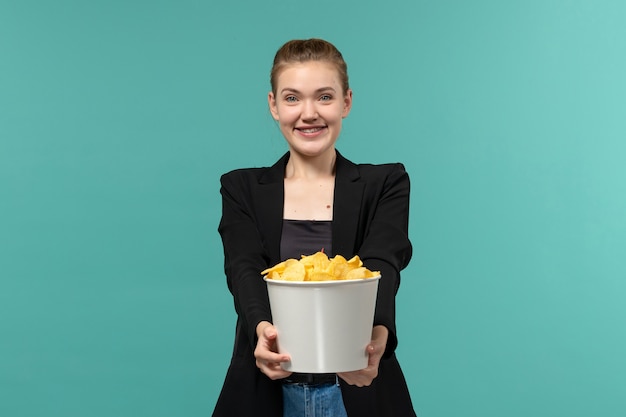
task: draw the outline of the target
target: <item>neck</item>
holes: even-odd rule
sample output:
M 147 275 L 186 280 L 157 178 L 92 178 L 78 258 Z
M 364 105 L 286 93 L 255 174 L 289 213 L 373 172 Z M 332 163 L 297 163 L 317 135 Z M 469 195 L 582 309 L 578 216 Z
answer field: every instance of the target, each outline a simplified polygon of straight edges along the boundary
M 335 173 L 336 152 L 333 148 L 331 152 L 326 152 L 325 154 L 311 157 L 291 152 L 290 157 L 285 170 L 285 178 L 292 179 L 315 179 L 329 177 L 333 177 Z

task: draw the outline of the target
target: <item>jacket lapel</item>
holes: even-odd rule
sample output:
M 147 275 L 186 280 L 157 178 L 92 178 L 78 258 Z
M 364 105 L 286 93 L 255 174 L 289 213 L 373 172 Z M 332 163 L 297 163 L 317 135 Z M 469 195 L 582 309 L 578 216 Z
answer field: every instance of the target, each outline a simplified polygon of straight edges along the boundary
M 359 221 L 359 215 L 362 202 L 364 188 L 364 184 L 357 181 L 360 177 L 359 171 L 357 166 L 337 152 L 336 167 L 333 220 L 332 232 L 333 254 L 340 254 L 348 258 L 355 254 L 356 250 L 355 246 Z
M 265 242 L 270 257 L 269 264 L 272 265 L 280 262 L 280 244 L 282 229 L 284 198 L 284 178 L 285 166 L 288 160 L 289 154 L 288 152 L 272 166 L 263 172 L 259 179 L 258 186 L 253 189 L 256 210 L 257 212 L 257 224 L 261 235 L 266 238 Z

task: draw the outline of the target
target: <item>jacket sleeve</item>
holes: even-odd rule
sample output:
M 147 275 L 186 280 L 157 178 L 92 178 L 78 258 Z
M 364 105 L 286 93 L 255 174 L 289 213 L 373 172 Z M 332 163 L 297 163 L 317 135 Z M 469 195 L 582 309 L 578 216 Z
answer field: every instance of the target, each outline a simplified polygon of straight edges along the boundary
M 397 345 L 395 313 L 395 297 L 400 284 L 400 271 L 407 266 L 412 256 L 412 246 L 408 236 L 408 229 L 410 184 L 409 177 L 402 164 L 394 164 L 377 191 L 370 195 L 375 195 L 376 199 L 364 202 L 373 210 L 369 210 L 368 228 L 365 233 L 361 247 L 357 251 L 365 266 L 372 270 L 381 271 L 374 321 L 374 325 L 384 325 L 390 331 L 385 356 L 389 357 L 394 351 Z
M 244 176 L 237 171 L 221 176 L 222 215 L 218 229 L 222 239 L 224 250 L 224 264 L 228 287 L 234 298 L 236 312 L 242 321 L 253 351 L 256 343 L 256 327 L 259 322 L 266 320 L 271 322 L 271 315 L 266 285 L 260 273 L 268 264 L 268 259 L 254 217 L 254 212 L 249 194 L 249 185 Z

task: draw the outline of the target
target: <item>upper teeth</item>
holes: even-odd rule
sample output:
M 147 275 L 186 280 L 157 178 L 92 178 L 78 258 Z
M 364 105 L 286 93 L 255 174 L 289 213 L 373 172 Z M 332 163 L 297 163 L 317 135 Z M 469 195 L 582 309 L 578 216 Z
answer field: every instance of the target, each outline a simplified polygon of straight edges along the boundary
M 311 133 L 321 130 L 321 128 L 310 128 L 306 129 L 302 129 L 300 130 L 306 133 Z

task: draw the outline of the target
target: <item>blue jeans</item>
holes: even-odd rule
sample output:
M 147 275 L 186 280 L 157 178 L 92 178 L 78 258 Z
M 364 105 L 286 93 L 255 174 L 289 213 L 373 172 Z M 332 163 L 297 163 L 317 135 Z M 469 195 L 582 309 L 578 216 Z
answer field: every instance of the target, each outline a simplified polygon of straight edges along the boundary
M 341 393 L 340 387 L 338 383 L 329 383 L 312 385 L 310 384 L 291 384 L 285 383 L 282 388 L 283 394 L 283 417 L 347 417 L 347 413 L 345 409 Z

